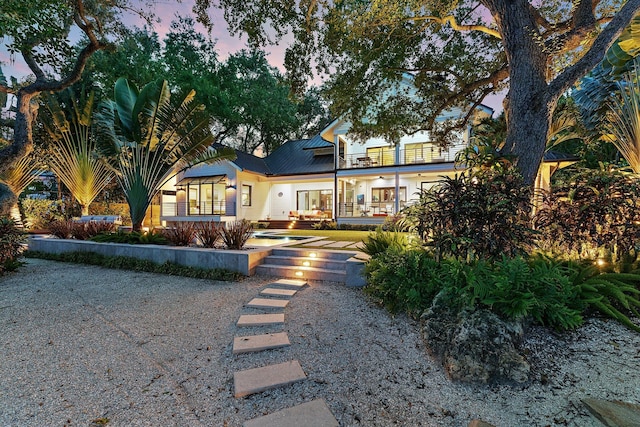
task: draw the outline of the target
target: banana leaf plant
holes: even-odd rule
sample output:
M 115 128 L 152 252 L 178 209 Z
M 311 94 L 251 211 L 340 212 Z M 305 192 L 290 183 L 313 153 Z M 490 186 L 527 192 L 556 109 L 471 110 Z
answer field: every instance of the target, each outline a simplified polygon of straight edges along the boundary
M 147 84 L 140 91 L 123 77 L 115 83 L 114 100 L 103 103 L 98 116 L 99 127 L 107 153 L 115 157 L 118 179 L 128 203 L 134 232 L 140 230 L 147 210 L 160 189 L 170 178 L 196 164 L 235 159 L 235 152 L 230 149 L 216 150 L 210 146 L 215 141 L 209 126 L 209 119 L 202 104 L 194 103 L 195 91 L 192 90 L 183 97 L 179 96 L 172 99 L 168 82 L 160 79 Z

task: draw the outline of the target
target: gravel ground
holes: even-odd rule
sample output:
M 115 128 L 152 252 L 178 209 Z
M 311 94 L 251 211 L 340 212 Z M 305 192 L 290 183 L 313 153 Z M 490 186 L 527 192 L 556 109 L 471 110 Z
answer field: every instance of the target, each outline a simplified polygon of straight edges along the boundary
M 260 312 L 242 307 L 270 281 L 259 276 L 231 284 L 30 259 L 18 273 L 0 277 L 0 426 L 89 426 L 108 421 L 109 426 L 240 426 L 246 420 L 317 398 L 324 398 L 341 426 L 465 426 L 476 417 L 498 426 L 602 426 L 583 409 L 580 399 L 587 397 L 640 402 L 640 338 L 612 321 L 592 320 L 576 332 L 554 336 L 535 328 L 524 345 L 537 379 L 526 386 L 484 386 L 450 383 L 440 367 L 428 357 L 416 323 L 402 316 L 392 317 L 366 300 L 361 291 L 330 283 L 315 283 L 298 293 L 285 310 L 286 322 L 281 327 L 238 328 L 234 325 L 240 315 Z M 304 382 L 240 399 L 233 398 L 232 372 L 290 360 L 298 359 L 309 378 Z M 233 356 L 230 350 L 234 335 L 286 331 L 293 345 L 283 349 Z

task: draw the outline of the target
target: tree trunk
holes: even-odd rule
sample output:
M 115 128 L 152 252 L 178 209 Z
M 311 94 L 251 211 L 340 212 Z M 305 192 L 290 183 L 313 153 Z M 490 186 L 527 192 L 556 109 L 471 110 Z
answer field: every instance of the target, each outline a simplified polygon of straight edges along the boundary
M 88 216 L 89 214 L 89 206 L 87 205 L 81 205 L 81 215 L 84 216 Z
M 548 58 L 543 46 L 539 40 L 538 27 L 527 0 L 488 0 L 484 2 L 496 20 L 509 65 L 509 91 L 504 102 L 507 130 L 506 141 L 503 152 L 517 156 L 516 164 L 522 173 L 526 184 L 533 185 L 539 166 L 544 154 L 551 117 L 555 104 L 547 101 L 547 82 L 546 78 Z
M 0 150 L 0 174 L 6 171 L 17 161 L 31 152 L 33 148 L 32 137 L 32 123 L 37 110 L 37 106 L 31 106 L 31 101 L 35 94 L 20 90 L 17 94 L 17 106 L 16 117 L 14 125 L 14 136 L 12 144 Z M 0 216 L 6 216 L 10 215 L 12 207 L 17 203 L 17 197 L 8 186 L 0 184 Z

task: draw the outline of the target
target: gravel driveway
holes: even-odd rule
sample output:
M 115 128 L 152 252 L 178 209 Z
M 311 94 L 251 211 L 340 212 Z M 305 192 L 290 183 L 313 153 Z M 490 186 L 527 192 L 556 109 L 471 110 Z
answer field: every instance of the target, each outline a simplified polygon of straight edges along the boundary
M 428 357 L 415 323 L 403 317 L 394 318 L 368 302 L 361 291 L 330 283 L 313 283 L 295 296 L 285 311 L 285 327 L 236 328 L 235 323 L 240 315 L 260 311 L 242 307 L 271 280 L 256 277 L 233 283 L 200 280 L 31 259 L 18 273 L 0 277 L 0 426 L 8 426 L 128 426 L 240 426 L 246 420 L 318 398 L 324 398 L 341 426 L 465 426 L 476 417 L 500 426 L 601 426 L 581 406 L 580 398 L 593 397 L 640 402 L 640 337 L 612 322 L 593 321 L 577 332 L 555 337 L 534 334 L 527 344 L 532 358 L 545 364 L 544 379 L 525 387 L 451 384 L 440 367 Z M 297 384 L 240 399 L 233 398 L 233 372 L 293 359 L 298 359 L 309 379 Z M 283 349 L 233 356 L 230 349 L 234 336 L 286 330 L 293 345 Z

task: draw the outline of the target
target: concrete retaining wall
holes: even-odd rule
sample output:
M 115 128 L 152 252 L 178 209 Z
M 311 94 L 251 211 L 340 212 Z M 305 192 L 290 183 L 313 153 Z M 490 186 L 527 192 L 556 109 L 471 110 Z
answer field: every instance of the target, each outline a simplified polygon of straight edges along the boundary
M 136 245 L 113 243 L 100 243 L 87 241 L 71 240 L 43 237 L 32 237 L 29 242 L 29 250 L 49 253 L 92 252 L 107 256 L 122 256 L 147 260 L 160 264 L 168 261 L 180 265 L 210 269 L 221 268 L 237 272 L 246 276 L 254 275 L 257 266 L 262 263 L 263 258 L 271 254 L 271 249 L 223 250 L 155 245 Z

